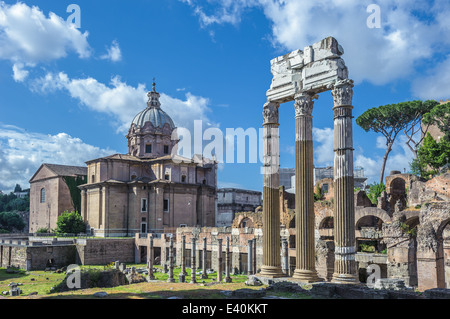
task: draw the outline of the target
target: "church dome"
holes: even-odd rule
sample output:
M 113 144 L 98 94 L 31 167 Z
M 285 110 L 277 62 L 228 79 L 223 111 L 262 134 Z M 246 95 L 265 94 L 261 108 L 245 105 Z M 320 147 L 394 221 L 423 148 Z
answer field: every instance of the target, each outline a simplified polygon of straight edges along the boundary
M 176 127 L 175 126 L 173 121 L 168 114 L 164 112 L 161 108 L 152 107 L 148 107 L 137 114 L 131 123 L 134 124 L 138 127 L 143 127 L 146 122 L 151 122 L 155 128 L 159 127 L 162 128 L 167 122 L 172 130 Z
M 158 128 L 162 128 L 167 123 L 171 130 L 176 129 L 173 121 L 169 115 L 161 109 L 159 99 L 160 96 L 158 92 L 155 91 L 155 83 L 153 83 L 153 90 L 147 93 L 149 99 L 147 103 L 147 108 L 137 114 L 133 119 L 132 123 L 138 127 L 142 127 L 148 122 L 152 123 L 153 127 Z

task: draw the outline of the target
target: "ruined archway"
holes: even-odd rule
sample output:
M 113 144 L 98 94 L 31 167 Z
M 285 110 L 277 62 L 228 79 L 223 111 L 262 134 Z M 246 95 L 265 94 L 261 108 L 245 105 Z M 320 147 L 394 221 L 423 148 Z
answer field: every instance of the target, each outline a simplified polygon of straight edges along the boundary
M 440 288 L 450 288 L 450 217 L 442 222 L 438 229 L 436 233 L 437 241 L 437 254 L 436 263 L 438 286 Z
M 357 282 L 355 256 L 354 207 L 354 197 L 352 113 L 353 81 L 348 78 L 348 70 L 342 58 L 343 50 L 334 37 L 329 37 L 302 50 L 297 50 L 271 60 L 272 83 L 267 93 L 267 101 L 263 109 L 264 124 L 263 165 L 263 195 L 264 199 L 263 212 L 263 264 L 261 270 L 261 276 L 278 277 L 283 275 L 279 258 L 280 240 L 280 218 L 278 190 L 279 186 L 279 139 L 278 132 L 279 120 L 278 109 L 281 103 L 295 100 L 295 168 L 296 172 L 295 189 L 296 234 L 303 234 L 297 236 L 296 249 L 296 267 L 293 277 L 304 282 L 313 282 L 319 280 L 315 267 L 314 212 L 312 118 L 312 112 L 314 101 L 320 93 L 331 90 L 334 104 L 332 109 L 334 113 L 334 150 L 335 154 L 334 177 L 335 201 L 334 209 L 335 243 L 335 271 L 332 281 L 352 283 Z

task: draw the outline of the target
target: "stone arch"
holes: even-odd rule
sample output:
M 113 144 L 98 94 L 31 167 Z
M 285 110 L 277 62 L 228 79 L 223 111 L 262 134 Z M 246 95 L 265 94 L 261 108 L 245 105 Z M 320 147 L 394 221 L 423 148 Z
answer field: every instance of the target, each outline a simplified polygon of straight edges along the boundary
M 246 217 L 242 219 L 239 224 L 239 228 L 245 228 L 247 227 L 252 228 L 254 227 L 254 223 L 252 218 L 248 217 Z
M 438 228 L 436 233 L 437 241 L 437 256 L 436 260 L 437 280 L 438 288 L 450 288 L 450 216 L 449 218 L 442 220 Z
M 355 226 L 358 225 L 359 221 L 363 218 L 367 216 L 373 216 L 378 218 L 384 223 L 391 222 L 391 218 L 387 212 L 381 209 L 374 207 L 367 207 L 363 208 L 356 208 L 355 211 Z
M 328 216 L 323 219 L 322 220 L 319 225 L 319 229 L 333 229 L 334 227 L 334 220 L 333 216 Z

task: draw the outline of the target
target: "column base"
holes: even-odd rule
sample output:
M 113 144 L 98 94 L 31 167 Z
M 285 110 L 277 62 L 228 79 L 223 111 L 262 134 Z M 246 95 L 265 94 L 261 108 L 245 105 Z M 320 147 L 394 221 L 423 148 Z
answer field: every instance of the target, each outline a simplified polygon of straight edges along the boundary
M 261 268 L 261 273 L 260 271 L 259 275 L 264 277 L 273 278 L 283 277 L 286 275 L 282 272 L 281 267 L 267 266 L 263 265 Z
M 295 269 L 292 278 L 297 280 L 301 282 L 310 283 L 323 281 L 323 279 L 319 278 L 316 271 L 315 270 Z
M 332 278 L 331 282 L 335 283 L 344 284 L 358 284 L 360 283 L 358 277 L 357 279 L 356 275 L 348 274 L 340 274 L 334 273 Z

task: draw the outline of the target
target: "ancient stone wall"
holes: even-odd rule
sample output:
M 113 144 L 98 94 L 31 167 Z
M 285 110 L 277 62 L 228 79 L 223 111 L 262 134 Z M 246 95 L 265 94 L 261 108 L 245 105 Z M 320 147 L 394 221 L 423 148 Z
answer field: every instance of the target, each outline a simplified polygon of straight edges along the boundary
M 76 247 L 80 263 L 84 265 L 88 265 L 107 264 L 118 260 L 125 263 L 135 263 L 135 238 L 125 238 L 123 239 L 93 239 L 79 240 Z
M 61 267 L 76 263 L 76 249 L 74 245 L 59 245 L 49 246 L 45 245 L 41 246 L 17 245 L 0 245 L 0 267 L 4 267 L 11 266 L 28 270 L 44 270 L 47 266 L 48 261 L 52 260 L 54 267 Z

